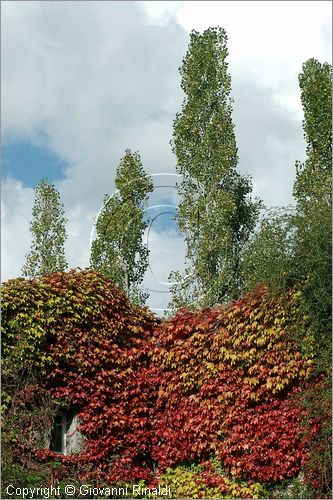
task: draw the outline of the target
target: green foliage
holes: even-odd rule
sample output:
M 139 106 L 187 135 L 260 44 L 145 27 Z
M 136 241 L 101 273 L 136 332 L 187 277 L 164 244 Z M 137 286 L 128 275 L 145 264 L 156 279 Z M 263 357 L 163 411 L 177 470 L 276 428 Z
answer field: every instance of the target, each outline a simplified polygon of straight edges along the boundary
M 117 192 L 111 197 L 105 196 L 103 208 L 96 225 L 97 237 L 92 245 L 90 261 L 91 267 L 107 276 L 120 288 L 124 290 L 133 301 L 140 304 L 144 303 L 148 295 L 139 288 L 148 265 L 148 249 L 142 242 L 143 233 L 147 226 L 143 212 L 148 200 L 148 193 L 152 191 L 153 187 L 150 177 L 144 172 L 139 154 L 137 152 L 133 153 L 128 149 L 123 157 L 117 170 L 115 182 Z
M 34 462 L 23 466 L 16 463 L 9 463 L 3 459 L 1 492 L 2 494 L 1 498 L 10 498 L 7 492 L 7 487 L 11 486 L 9 491 L 13 492 L 13 488 L 21 488 L 21 495 L 15 496 L 15 498 L 73 498 L 73 495 L 66 495 L 65 486 L 69 484 L 74 485 L 79 492 L 80 482 L 72 476 L 70 469 L 59 462 L 52 462 L 41 464 Z M 30 492 L 24 492 L 23 488 L 28 488 Z M 60 497 L 57 495 L 59 487 Z M 51 485 L 53 488 L 51 491 Z
M 313 209 L 308 205 L 306 210 L 296 215 L 297 238 L 295 244 L 295 268 L 298 272 L 297 281 L 302 291 L 303 301 L 303 312 L 310 317 L 310 329 L 315 341 L 317 356 L 318 371 L 330 369 L 331 361 L 331 348 L 332 292 L 331 269 L 332 259 L 331 228 L 331 205 L 323 202 L 313 203 Z
M 25 468 L 17 464 L 13 463 L 9 463 L 4 456 L 2 461 L 1 480 L 1 498 L 8 498 L 7 491 L 7 487 L 10 485 L 15 485 L 15 487 L 25 487 L 36 488 L 41 486 L 41 484 L 47 484 L 48 476 L 48 471 L 32 471 Z
M 332 167 L 332 67 L 327 63 L 322 64 L 314 59 L 310 59 L 303 64 L 303 70 L 299 77 L 299 83 L 301 91 L 301 97 L 304 113 L 304 119 L 303 123 L 304 135 L 307 145 L 306 150 L 307 154 L 307 158 L 304 164 L 296 163 L 297 171 L 296 181 L 294 187 L 294 194 L 298 202 L 301 207 L 310 199 L 316 198 L 320 199 L 324 194 L 322 190 L 326 191 L 326 197 L 330 194 L 330 183 Z
M 30 229 L 32 234 L 32 240 L 31 249 L 26 258 L 26 262 L 22 270 L 24 276 L 36 278 L 56 271 L 64 271 L 67 266 L 64 250 L 64 245 L 66 238 L 66 231 L 65 227 L 67 220 L 64 216 L 64 208 L 60 201 L 60 196 L 54 185 L 50 183 L 47 179 L 42 179 L 35 189 L 35 200 L 32 212 L 33 219 L 30 225 Z
M 299 77 L 302 101 L 304 112 L 304 134 L 307 144 L 307 158 L 304 164 L 297 163 L 297 172 L 294 187 L 294 194 L 297 201 L 297 213 L 295 223 L 297 230 L 297 237 L 295 247 L 295 259 L 299 268 L 299 280 L 303 279 L 304 308 L 311 318 L 312 330 L 316 340 L 320 370 L 331 365 L 331 306 L 332 288 L 331 277 L 332 255 L 332 106 L 332 67 L 326 63 L 322 64 L 314 59 L 310 59 L 304 63 L 302 72 Z
M 242 273 L 244 280 L 244 290 L 248 291 L 260 285 L 269 285 L 272 290 L 276 293 L 282 293 L 291 288 L 294 283 L 294 276 L 296 272 L 294 268 L 294 256 L 295 234 L 294 218 L 295 212 L 292 207 L 286 207 L 279 209 L 273 209 L 267 210 L 259 222 L 257 230 L 245 247 L 242 258 Z
M 303 70 L 299 78 L 304 115 L 304 131 L 307 144 L 307 158 L 304 164 L 296 163 L 296 178 L 294 186 L 294 193 L 297 203 L 296 207 L 270 211 L 265 214 L 256 233 L 251 239 L 244 252 L 242 263 L 246 290 L 263 283 L 268 285 L 273 293 L 283 293 L 293 286 L 302 291 L 302 313 L 309 318 L 309 334 L 314 338 L 317 357 L 318 372 L 330 366 L 331 352 L 331 257 L 332 253 L 331 236 L 332 217 L 331 212 L 332 203 L 331 182 L 331 127 L 331 67 L 326 63 L 322 65 L 312 58 L 303 64 Z
M 27 487 L 38 487 L 42 484 L 47 484 L 50 470 L 36 463 L 31 452 L 32 448 L 44 446 L 50 428 L 56 405 L 56 401 L 45 390 L 41 389 L 43 383 L 41 377 L 30 374 L 12 365 L 9 374 L 8 369 L 2 373 L 2 390 L 6 397 L 6 402 L 2 406 L 2 498 L 7 498 L 5 491 L 8 485 Z
M 162 474 L 159 480 L 161 486 L 168 485 L 171 490 L 171 498 L 179 499 L 180 498 L 216 498 L 220 499 L 227 498 L 266 498 L 266 490 L 258 483 L 248 482 L 234 479 L 229 477 L 221 470 L 216 470 L 214 462 L 207 462 L 200 465 L 179 466 L 175 468 L 168 468 L 166 472 Z
M 160 477 L 160 485 L 170 485 L 172 496 L 170 497 L 175 499 L 182 498 L 222 498 L 221 493 L 218 488 L 208 487 L 200 477 L 200 470 L 198 466 L 192 465 L 194 466 L 180 466 L 173 469 L 168 467 L 167 471 Z
M 2 368 L 4 376 L 9 377 L 14 373 L 30 371 L 38 357 L 40 371 L 45 374 L 45 366 L 50 360 L 45 351 L 46 340 L 49 329 L 56 320 L 53 313 L 58 304 L 62 302 L 60 297 L 50 295 L 50 290 L 45 281 L 31 280 L 28 285 L 25 279 L 20 278 L 15 280 L 10 280 L 2 286 L 2 351 L 3 363 Z M 14 381 L 16 386 L 18 382 Z
M 237 297 L 241 286 L 240 265 L 240 252 L 256 222 L 259 206 L 258 201 L 252 202 L 250 198 L 252 186 L 249 178 L 239 174 L 236 170 L 238 160 L 236 143 L 232 118 L 231 80 L 226 59 L 228 55 L 226 32 L 221 28 L 208 28 L 202 35 L 195 31 L 191 31 L 189 47 L 180 70 L 182 78 L 181 86 L 185 94 L 181 113 L 176 114 L 172 144 L 177 160 L 177 172 L 182 175 L 182 180 L 178 188 L 181 200 L 177 217 L 179 228 L 185 239 L 187 247 L 187 268 L 183 277 L 174 272 L 172 277 L 181 283 L 172 288 L 173 299 L 171 307 L 176 308 L 183 305 L 206 306 L 224 302 L 229 299 Z

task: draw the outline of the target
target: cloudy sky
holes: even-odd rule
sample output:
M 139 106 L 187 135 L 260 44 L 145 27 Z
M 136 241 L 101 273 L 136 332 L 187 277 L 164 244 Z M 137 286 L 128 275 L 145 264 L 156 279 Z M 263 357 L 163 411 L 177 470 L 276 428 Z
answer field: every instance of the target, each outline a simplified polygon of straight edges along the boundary
M 34 196 L 33 188 L 42 177 L 48 177 L 60 191 L 69 221 L 66 250 L 69 267 L 86 267 L 89 262 L 89 245 L 94 221 L 104 194 L 113 192 L 115 170 L 127 147 L 140 152 L 145 170 L 153 174 L 155 189 L 150 205 L 160 205 L 160 216 L 150 228 L 148 239 L 151 257 L 145 285 L 152 290 L 149 305 L 155 309 L 164 308 L 168 302 L 168 274 L 173 269 L 182 269 L 184 247 L 171 220 L 177 204 L 175 162 L 169 143 L 172 133 L 172 123 L 183 99 L 178 68 L 186 51 L 190 31 L 220 25 L 227 31 L 234 103 L 234 118 L 239 154 L 239 169 L 253 177 L 254 195 L 260 196 L 268 207 L 292 203 L 292 187 L 295 161 L 304 159 L 301 104 L 297 78 L 304 61 L 311 57 L 331 63 L 331 1 L 266 2 L 246 1 L 183 2 L 51 1 L 2 1 L 2 54 L 2 281 L 19 276 L 30 245 L 29 224 Z

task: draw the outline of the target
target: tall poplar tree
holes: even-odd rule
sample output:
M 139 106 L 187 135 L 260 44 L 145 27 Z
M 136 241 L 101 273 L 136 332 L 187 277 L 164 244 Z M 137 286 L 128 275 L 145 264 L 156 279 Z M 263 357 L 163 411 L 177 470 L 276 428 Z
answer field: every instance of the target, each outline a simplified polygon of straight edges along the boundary
M 332 255 L 332 67 L 327 63 L 322 64 L 314 59 L 309 59 L 303 65 L 302 72 L 299 76 L 299 82 L 304 113 L 303 125 L 307 156 L 304 163 L 296 162 L 296 180 L 294 186 L 294 195 L 297 202 L 295 222 L 296 227 L 295 264 L 298 280 L 301 286 L 305 310 L 311 320 L 317 351 L 326 366 L 331 366 L 331 332 L 332 310 L 332 282 L 331 277 Z
M 177 172 L 182 175 L 182 180 L 178 186 L 178 190 L 181 200 L 177 217 L 178 226 L 187 246 L 185 275 L 181 276 L 177 273 L 172 273 L 172 278 L 180 282 L 172 287 L 172 309 L 181 305 L 209 306 L 226 301 L 237 296 L 241 290 L 240 256 L 242 248 L 257 220 L 260 202 L 251 200 L 252 183 L 248 177 L 240 175 L 236 170 L 238 159 L 232 114 L 231 79 L 228 70 L 227 58 L 228 54 L 226 33 L 221 27 L 207 29 L 203 34 L 191 31 L 189 47 L 180 69 L 182 78 L 181 87 L 185 94 L 181 112 L 177 114 L 174 123 L 172 146 L 177 159 Z
M 66 238 L 66 227 L 67 220 L 64 215 L 64 207 L 60 200 L 60 195 L 53 184 L 46 179 L 42 179 L 35 188 L 35 199 L 32 212 L 32 220 L 30 224 L 30 230 L 32 234 L 32 240 L 30 252 L 26 255 L 26 262 L 22 270 L 22 275 L 32 278 L 36 278 L 57 271 L 64 271 L 67 266 L 65 255 L 64 246 Z
M 113 280 L 116 286 L 124 290 L 133 301 L 143 304 L 149 295 L 139 289 L 148 265 L 148 249 L 142 240 L 144 232 L 148 224 L 144 217 L 144 209 L 148 200 L 148 193 L 153 190 L 153 182 L 143 169 L 139 153 L 127 149 L 117 169 L 115 181 L 116 192 L 112 197 L 105 196 L 102 211 L 97 221 L 96 227 L 97 237 L 92 244 L 90 262 L 92 268 L 101 272 Z
M 302 292 L 303 313 L 309 318 L 316 351 L 321 366 L 330 366 L 331 348 L 331 322 L 332 286 L 331 275 L 332 253 L 332 109 L 332 67 L 327 63 L 321 63 L 314 59 L 309 59 L 303 65 L 299 78 L 299 83 L 304 114 L 303 126 L 306 145 L 306 162 L 296 162 L 296 177 L 293 191 L 297 206 L 271 211 L 266 214 L 244 254 L 243 265 L 246 288 L 249 289 L 261 283 L 268 285 L 273 293 L 281 293 L 294 286 Z
M 326 194 L 331 195 L 332 153 L 332 67 L 327 63 L 322 64 L 313 58 L 308 60 L 303 64 L 302 71 L 299 76 L 299 83 L 304 114 L 303 126 L 307 157 L 304 163 L 296 162 L 296 180 L 294 186 L 294 195 L 300 208 L 304 206 L 311 200 L 317 198 L 321 200 L 326 189 Z

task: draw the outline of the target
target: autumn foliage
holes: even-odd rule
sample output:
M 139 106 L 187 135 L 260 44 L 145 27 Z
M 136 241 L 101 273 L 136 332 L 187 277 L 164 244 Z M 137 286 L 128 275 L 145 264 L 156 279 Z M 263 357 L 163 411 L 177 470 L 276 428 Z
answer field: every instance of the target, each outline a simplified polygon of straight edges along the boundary
M 295 349 L 289 339 L 291 335 L 291 316 L 297 304 L 297 296 L 290 294 L 288 302 L 269 299 L 263 289 L 225 309 L 220 309 L 178 313 L 171 321 L 159 326 L 153 358 L 159 377 L 159 387 L 156 408 L 157 414 L 154 437 L 156 459 L 161 468 L 194 459 L 205 460 L 211 456 L 218 457 L 232 476 L 267 482 L 273 482 L 295 476 L 299 471 L 306 454 L 306 447 L 301 435 L 299 426 L 304 411 L 293 403 L 293 399 L 312 372 L 312 362 Z
M 128 480 L 150 477 L 150 466 L 146 460 L 149 455 L 147 447 L 149 431 L 148 413 L 149 381 L 146 375 L 149 357 L 148 337 L 151 337 L 155 321 L 152 315 L 145 309 L 134 306 L 127 299 L 124 293 L 115 289 L 109 280 L 91 271 L 73 272 L 67 273 L 55 273 L 39 280 L 16 280 L 8 282 L 3 291 L 3 316 L 4 320 L 3 349 L 7 367 L 30 363 L 37 372 L 43 373 L 43 382 L 62 406 L 77 409 L 82 423 L 80 430 L 86 438 L 85 452 L 71 459 L 82 464 L 92 465 L 81 470 L 91 470 L 110 481 L 121 479 Z M 50 460 L 52 453 L 41 450 L 37 456 Z
M 263 288 L 225 307 L 191 311 L 183 309 L 167 322 L 161 323 L 145 309 L 131 304 L 122 292 L 116 290 L 107 278 L 88 270 L 53 274 L 38 280 L 11 280 L 4 285 L 2 294 L 4 378 L 9 380 L 13 373 L 25 373 L 27 366 L 38 375 L 34 390 L 47 391 L 60 407 L 75 408 L 81 421 L 80 431 L 85 436 L 85 449 L 80 453 L 66 457 L 33 445 L 31 451 L 40 462 L 56 459 L 68 465 L 75 464 L 79 479 L 96 479 L 113 484 L 144 480 L 146 484 L 171 483 L 179 496 L 253 498 L 263 495 L 259 483 L 274 483 L 297 476 L 308 457 L 308 440 L 301 424 L 308 410 L 299 401 L 308 384 L 315 385 L 311 352 L 302 353 L 292 339 L 306 334 L 306 322 L 297 321 L 299 294 L 294 292 L 283 298 L 271 298 Z M 5 398 L 7 411 L 13 403 L 13 392 L 9 390 Z M 193 485 L 191 494 L 186 490 L 189 480 Z M 32 391 L 28 384 L 22 391 Z

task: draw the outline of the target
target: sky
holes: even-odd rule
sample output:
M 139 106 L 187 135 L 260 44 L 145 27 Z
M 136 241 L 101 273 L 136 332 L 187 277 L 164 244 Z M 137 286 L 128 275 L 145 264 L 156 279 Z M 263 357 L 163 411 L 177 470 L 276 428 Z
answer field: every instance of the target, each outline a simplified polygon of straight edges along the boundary
M 93 225 L 104 195 L 113 193 L 115 171 L 126 148 L 139 151 L 146 171 L 152 174 L 155 188 L 148 209 L 148 215 L 156 217 L 145 236 L 150 250 L 150 265 L 143 284 L 150 292 L 148 304 L 157 313 L 166 308 L 170 297 L 168 279 L 171 270 L 183 270 L 185 247 L 172 218 L 177 209 L 176 160 L 170 148 L 173 121 L 183 101 L 178 68 L 186 52 L 191 29 L 202 31 L 211 26 L 222 26 L 228 34 L 229 68 L 232 80 L 233 113 L 239 158 L 239 171 L 252 175 L 253 195 L 261 197 L 267 207 L 293 204 L 292 191 L 296 160 L 304 160 L 305 154 L 302 126 L 303 117 L 297 78 L 305 61 L 313 56 L 321 62 L 331 62 L 331 2 L 327 1 L 203 1 L 170 2 L 156 1 L 84 1 L 1 1 L 1 17 L 2 233 L 2 281 L 19 276 L 31 243 L 29 225 L 34 197 L 33 188 L 43 176 L 54 182 L 61 195 L 68 219 L 66 252 L 69 268 L 89 266 L 90 241 L 94 236 Z

